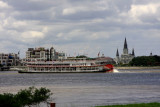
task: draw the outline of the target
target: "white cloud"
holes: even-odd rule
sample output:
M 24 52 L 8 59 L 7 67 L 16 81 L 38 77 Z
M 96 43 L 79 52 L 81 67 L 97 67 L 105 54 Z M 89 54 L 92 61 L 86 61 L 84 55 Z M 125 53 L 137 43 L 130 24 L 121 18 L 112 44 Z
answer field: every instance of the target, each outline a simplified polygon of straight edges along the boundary
M 75 29 L 73 30 L 69 33 L 70 37 L 74 37 L 75 36 L 83 33 L 84 31 L 80 29 Z
M 99 18 L 91 20 L 92 23 L 103 23 L 105 20 L 101 18 Z
M 160 33 L 159 29 L 149 29 L 151 30 L 147 30 L 146 33 L 145 31 L 143 36 L 147 38 L 154 38 L 158 40 L 159 40 L 160 43 Z
M 42 30 L 43 33 L 47 33 L 49 31 L 49 27 L 45 26 L 44 26 Z
M 145 14 L 156 14 L 157 12 L 157 10 L 160 6 L 160 4 L 149 4 L 145 5 L 132 5 L 131 8 L 130 13 L 132 17 L 138 17 Z
M 63 33 L 59 33 L 58 32 L 57 37 L 63 37 L 64 34 Z
M 151 4 L 137 5 L 132 5 L 130 11 L 129 12 L 129 16 L 133 18 L 133 19 L 138 21 L 139 20 L 140 21 L 141 20 L 140 17 L 145 16 L 151 16 L 157 14 L 158 14 L 159 11 L 158 10 L 160 7 L 160 3 L 152 4 L 151 2 Z
M 109 32 L 95 32 L 93 33 L 89 36 L 88 37 L 89 40 L 95 40 L 102 39 L 106 39 L 110 37 L 112 35 L 109 35 Z
M 86 36 L 86 32 L 80 29 L 74 29 L 68 32 L 61 32 L 56 35 L 57 39 L 57 40 L 62 41 L 63 40 L 64 41 L 68 41 L 73 42 L 76 40 L 74 39 L 79 39 L 80 40 Z
M 28 24 L 24 21 L 15 21 L 14 23 L 13 21 L 13 26 L 14 28 L 23 27 L 27 25 Z
M 39 40 L 40 39 L 44 38 L 44 34 L 42 32 L 36 31 L 25 31 L 27 32 L 23 32 L 21 36 L 22 36 L 22 41 L 25 42 L 34 42 Z
M 3 19 L 5 18 L 5 13 L 0 13 L 0 18 Z
M 108 10 L 109 5 L 108 7 L 108 2 L 102 1 L 98 1 L 100 2 L 96 2 L 84 4 L 80 4 L 76 6 L 71 6 L 63 9 L 62 14 L 63 15 L 69 15 L 74 14 L 78 12 L 87 12 L 91 11 L 89 12 L 94 11 L 103 11 Z
M 72 39 L 70 36 L 69 37 L 67 33 L 63 33 L 61 32 L 56 35 L 56 40 L 59 41 L 68 41 Z
M 79 12 L 83 12 L 91 10 L 91 8 L 83 6 L 79 6 L 77 7 L 66 8 L 64 9 L 63 10 L 62 14 L 65 15 L 75 14 L 75 13 Z
M 63 15 L 67 15 L 76 13 L 76 10 L 73 8 L 65 8 L 62 13 Z
M 6 3 L 2 1 L 0 1 L 0 8 L 10 8 L 10 6 Z
M 0 31 L 4 30 L 3 29 L 1 25 L 0 26 Z
M 25 29 L 25 28 L 30 26 L 28 22 L 27 21 L 15 20 L 13 17 L 9 16 L 7 17 L 3 19 L 2 18 L 0 23 L 3 29 L 7 31 L 12 30 L 20 30 Z

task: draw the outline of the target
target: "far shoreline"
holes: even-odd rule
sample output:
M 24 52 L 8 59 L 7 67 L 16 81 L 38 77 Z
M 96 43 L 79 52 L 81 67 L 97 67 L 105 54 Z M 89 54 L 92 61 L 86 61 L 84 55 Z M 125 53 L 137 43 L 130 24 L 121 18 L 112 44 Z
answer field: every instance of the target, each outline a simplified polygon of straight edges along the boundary
M 139 69 L 160 69 L 160 66 L 151 66 L 153 67 L 149 66 L 148 67 L 138 66 L 124 66 L 126 67 L 123 66 L 119 67 L 121 66 L 116 66 L 113 68 L 118 69 L 124 70 L 127 69 L 136 69 L 134 70 Z

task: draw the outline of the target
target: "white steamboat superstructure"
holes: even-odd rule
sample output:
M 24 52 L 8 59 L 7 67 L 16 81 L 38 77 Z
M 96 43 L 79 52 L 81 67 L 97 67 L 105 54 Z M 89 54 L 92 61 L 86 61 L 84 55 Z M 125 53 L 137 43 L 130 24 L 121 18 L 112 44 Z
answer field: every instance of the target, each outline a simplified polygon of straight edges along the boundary
M 111 64 L 107 64 L 106 62 L 99 60 L 94 60 L 78 59 L 64 59 L 66 60 L 50 61 L 35 61 L 27 62 L 27 69 L 22 71 L 19 71 L 19 73 L 91 73 L 95 72 L 93 73 L 104 72 L 112 72 L 113 70 L 113 66 Z

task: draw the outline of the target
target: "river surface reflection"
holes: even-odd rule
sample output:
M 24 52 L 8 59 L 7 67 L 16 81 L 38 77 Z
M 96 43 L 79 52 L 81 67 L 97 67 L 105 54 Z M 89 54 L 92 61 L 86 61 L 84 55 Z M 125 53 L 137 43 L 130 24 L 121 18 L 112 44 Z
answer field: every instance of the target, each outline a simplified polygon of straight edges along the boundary
M 155 70 L 144 71 L 146 70 L 120 70 L 120 72 L 116 73 L 88 73 L 90 74 L 79 73 L 73 74 L 75 73 L 54 74 L 20 74 L 15 71 L 0 71 L 0 93 L 8 92 L 12 93 L 16 93 L 17 92 L 21 89 L 27 88 L 31 86 L 40 87 L 44 87 L 49 88 L 52 92 L 53 93 L 52 100 L 56 103 L 56 107 L 89 107 L 99 105 L 123 104 L 131 103 L 152 102 L 160 102 L 160 73 L 157 72 L 160 71 L 160 70 L 156 70 L 156 72 L 149 72 Z M 46 105 L 42 104 L 41 103 L 41 107 L 47 107 Z M 141 73 L 138 72 L 140 71 Z

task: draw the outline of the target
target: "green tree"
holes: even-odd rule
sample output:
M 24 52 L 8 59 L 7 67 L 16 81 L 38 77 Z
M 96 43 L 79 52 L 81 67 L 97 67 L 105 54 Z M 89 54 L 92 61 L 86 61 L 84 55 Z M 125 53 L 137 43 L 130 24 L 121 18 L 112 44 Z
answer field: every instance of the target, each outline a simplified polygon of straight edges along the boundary
M 47 100 L 48 99 L 49 99 L 52 94 L 50 90 L 42 87 L 39 89 L 38 89 L 34 87 L 30 87 L 27 89 L 21 90 L 16 94 L 15 95 L 10 93 L 8 93 L 0 94 L 0 107 L 2 106 L 3 107 L 3 106 L 6 107 L 23 107 L 27 106 L 30 107 L 32 105 L 36 105 L 42 102 L 46 102 Z
M 0 94 L 0 107 L 22 107 L 20 103 L 19 105 L 19 102 L 17 102 L 14 95 L 10 93 L 3 93 L 5 94 Z
M 130 61 L 129 65 L 134 66 L 159 66 L 160 64 L 160 56 L 141 56 L 133 58 L 131 62 Z
M 76 58 L 88 58 L 88 57 L 84 55 L 79 55 L 81 56 L 76 56 Z

